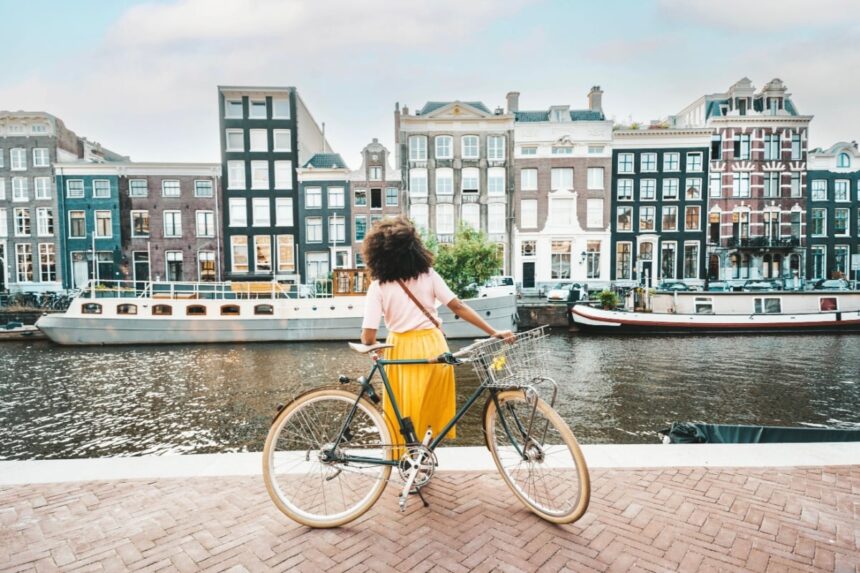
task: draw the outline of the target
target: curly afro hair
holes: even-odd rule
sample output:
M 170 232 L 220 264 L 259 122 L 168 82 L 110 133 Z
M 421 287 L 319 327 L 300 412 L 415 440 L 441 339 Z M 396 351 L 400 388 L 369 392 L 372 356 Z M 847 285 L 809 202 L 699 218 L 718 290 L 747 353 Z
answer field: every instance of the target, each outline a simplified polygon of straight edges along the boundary
M 363 240 L 363 257 L 372 277 L 382 283 L 414 278 L 430 270 L 434 261 L 433 255 L 424 245 L 414 225 L 402 216 L 382 220 L 375 223 Z

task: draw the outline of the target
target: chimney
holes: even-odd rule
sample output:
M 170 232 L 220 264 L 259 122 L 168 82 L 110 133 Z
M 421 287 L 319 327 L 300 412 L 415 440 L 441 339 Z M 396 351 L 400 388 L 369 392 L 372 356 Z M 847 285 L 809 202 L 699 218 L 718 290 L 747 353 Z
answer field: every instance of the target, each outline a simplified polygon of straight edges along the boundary
M 602 112 L 602 98 L 603 92 L 599 86 L 593 86 L 588 94 L 588 106 L 591 111 L 595 111 Z
M 520 93 L 513 91 L 507 93 L 506 97 L 507 103 L 507 113 L 513 113 L 518 111 L 518 105 Z

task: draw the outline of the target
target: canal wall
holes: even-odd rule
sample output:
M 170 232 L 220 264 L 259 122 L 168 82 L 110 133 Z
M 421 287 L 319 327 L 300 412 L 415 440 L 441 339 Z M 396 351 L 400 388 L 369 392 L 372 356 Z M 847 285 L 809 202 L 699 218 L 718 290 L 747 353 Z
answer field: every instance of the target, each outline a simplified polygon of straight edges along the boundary
M 0 309 L 0 326 L 4 325 L 10 322 L 20 322 L 26 325 L 32 325 L 44 314 L 49 311 L 38 309 L 28 309 L 18 310 Z
M 518 328 L 523 330 L 545 325 L 552 327 L 568 327 L 567 308 L 567 303 L 525 302 L 519 302 L 517 307 L 519 319 Z

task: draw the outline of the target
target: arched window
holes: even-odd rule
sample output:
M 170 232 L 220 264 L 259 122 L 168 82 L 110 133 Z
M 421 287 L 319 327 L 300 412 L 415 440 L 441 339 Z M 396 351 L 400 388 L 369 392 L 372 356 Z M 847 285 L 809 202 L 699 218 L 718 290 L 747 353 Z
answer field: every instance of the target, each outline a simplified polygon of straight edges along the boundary
M 237 305 L 223 305 L 221 308 L 221 316 L 236 316 L 240 314 L 240 307 Z
M 137 305 L 133 304 L 121 304 L 117 306 L 117 314 L 122 315 L 137 315 Z
M 153 305 L 152 312 L 153 316 L 168 316 L 172 315 L 172 307 L 169 305 L 163 304 Z
M 731 254 L 730 261 L 732 270 L 732 274 L 733 278 L 738 279 L 740 278 L 740 273 L 739 256 L 736 254 Z
M 848 153 L 843 152 L 838 155 L 837 162 L 837 167 L 842 168 L 846 168 L 850 167 L 851 163 L 850 157 L 849 157 Z
M 102 308 L 101 304 L 93 303 L 83 303 L 81 309 L 82 314 L 102 314 Z
M 186 315 L 191 316 L 202 316 L 206 315 L 206 307 L 202 305 L 191 305 L 186 308 Z
M 255 315 L 274 315 L 274 309 L 273 305 L 266 304 L 255 305 L 254 312 Z

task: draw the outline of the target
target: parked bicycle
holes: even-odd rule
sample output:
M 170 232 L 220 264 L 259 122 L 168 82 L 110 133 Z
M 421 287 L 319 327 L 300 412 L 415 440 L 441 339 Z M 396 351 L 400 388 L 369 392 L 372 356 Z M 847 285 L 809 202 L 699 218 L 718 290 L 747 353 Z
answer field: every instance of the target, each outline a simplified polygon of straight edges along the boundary
M 379 343 L 372 345 L 349 344 L 355 351 L 369 355 L 373 362 L 369 374 L 353 380 L 341 375 L 340 384 L 357 383 L 358 392 L 338 387 L 324 387 L 304 393 L 278 411 L 267 437 L 263 453 L 263 472 L 267 489 L 276 506 L 292 519 L 311 527 L 337 527 L 358 518 L 377 501 L 390 480 L 400 485 L 399 507 L 404 512 L 410 492 L 418 494 L 427 506 L 421 491 L 431 480 L 437 468 L 436 449 L 454 425 L 471 409 L 485 392 L 489 394 L 483 413 L 484 440 L 504 481 L 526 507 L 544 519 L 559 524 L 574 522 L 586 512 L 590 497 L 590 481 L 586 462 L 571 430 L 554 408 L 558 385 L 545 374 L 548 355 L 546 327 L 518 334 L 516 343 L 509 344 L 497 339 L 482 339 L 456 352 L 428 359 L 384 360 L 377 353 L 391 346 Z M 385 372 L 386 366 L 401 364 L 472 364 L 481 384 L 436 437 L 429 429 L 419 441 L 410 419 L 402 417 Z M 380 398 L 371 381 L 378 372 L 396 420 L 389 420 L 379 408 Z M 391 433 L 396 429 L 403 438 L 403 443 L 394 443 Z

